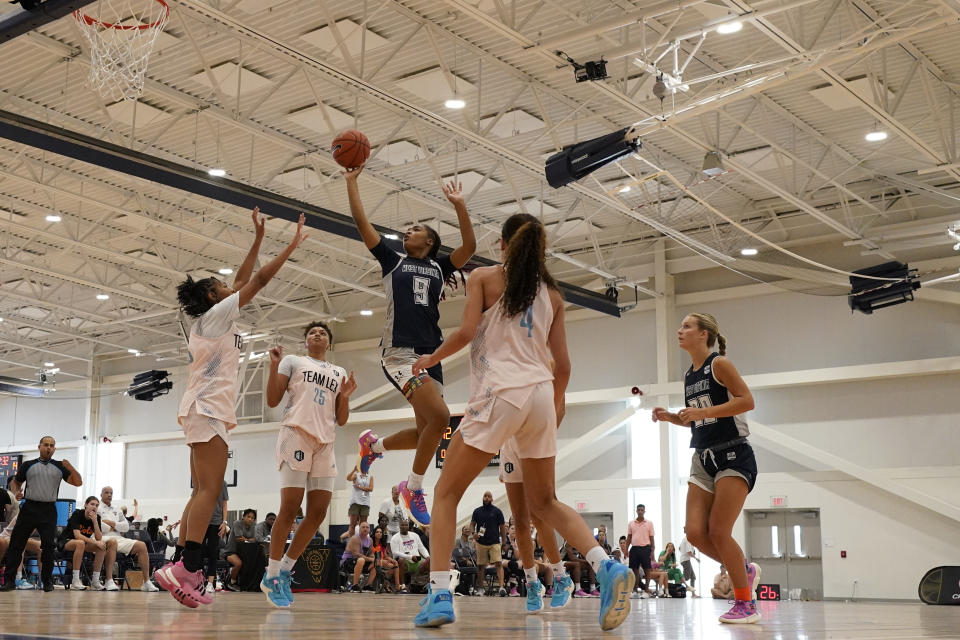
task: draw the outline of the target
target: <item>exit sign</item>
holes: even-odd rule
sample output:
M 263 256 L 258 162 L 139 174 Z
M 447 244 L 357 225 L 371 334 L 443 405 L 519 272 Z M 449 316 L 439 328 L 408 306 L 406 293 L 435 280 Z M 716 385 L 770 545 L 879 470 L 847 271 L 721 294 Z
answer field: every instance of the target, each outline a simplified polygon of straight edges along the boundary
M 771 496 L 770 502 L 770 506 L 774 508 L 781 508 L 787 506 L 787 496 Z
M 588 507 L 588 503 L 585 501 L 577 501 L 576 504 L 576 510 L 579 512 L 583 512 L 587 511 Z

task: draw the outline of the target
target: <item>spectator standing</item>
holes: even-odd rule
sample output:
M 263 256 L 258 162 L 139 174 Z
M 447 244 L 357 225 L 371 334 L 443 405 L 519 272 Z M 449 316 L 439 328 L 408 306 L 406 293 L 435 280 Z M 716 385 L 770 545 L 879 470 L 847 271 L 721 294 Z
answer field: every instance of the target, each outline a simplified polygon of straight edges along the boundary
M 692 561 L 696 559 L 696 550 L 689 542 L 685 534 L 678 545 L 678 556 L 683 572 L 683 578 L 685 582 L 689 584 L 692 597 L 697 597 L 695 586 L 696 578 L 697 577 L 692 565 Z
M 409 514 L 400 498 L 400 493 L 397 485 L 391 488 L 391 498 L 385 499 L 381 504 L 379 508 L 379 513 L 388 516 L 387 529 L 387 534 L 390 539 L 400 531 L 400 525 L 401 521 L 409 519 Z
M 352 491 L 348 513 L 350 520 L 350 527 L 348 534 L 353 536 L 359 523 L 367 522 L 370 509 L 370 495 L 374 486 L 373 477 L 368 473 L 363 473 L 357 466 L 347 476 L 347 481 L 352 483 Z
M 501 540 L 506 537 L 507 528 L 502 511 L 494 505 L 491 491 L 487 491 L 483 494 L 482 505 L 474 510 L 471 519 L 471 527 L 475 530 L 478 559 L 477 565 L 482 580 L 482 573 L 486 567 L 492 565 L 496 568 L 499 591 L 499 596 L 507 596 L 504 586 L 504 576 L 502 562 L 502 549 Z
M 34 529 L 39 532 L 41 540 L 41 578 L 45 592 L 53 591 L 53 572 L 56 553 L 57 514 L 55 505 L 59 492 L 60 482 L 64 481 L 73 486 L 80 487 L 83 479 L 67 460 L 53 460 L 56 447 L 55 439 L 51 436 L 43 436 L 38 445 L 39 457 L 22 464 L 19 468 L 12 485 L 15 494 L 23 490 L 26 501 L 21 509 L 15 526 L 10 536 L 10 543 L 4 556 L 5 573 L 4 582 L 0 589 L 5 591 L 15 589 L 15 574 L 28 540 Z
M 641 592 L 647 592 L 647 581 L 651 578 L 647 574 L 651 571 L 654 560 L 654 550 L 655 546 L 654 535 L 654 524 L 645 518 L 645 508 L 644 504 L 638 504 L 636 508 L 637 518 L 628 524 L 627 538 L 630 545 L 629 556 L 629 566 L 636 576 L 636 584 L 640 584 L 641 576 L 643 580 Z M 643 574 L 639 573 L 642 568 Z
M 242 519 L 233 523 L 228 541 L 225 559 L 232 565 L 229 582 L 227 589 L 233 591 L 241 591 L 237 583 L 237 578 L 243 563 L 239 553 L 239 543 L 255 543 L 255 526 L 257 515 L 256 510 L 248 508 L 243 511 Z

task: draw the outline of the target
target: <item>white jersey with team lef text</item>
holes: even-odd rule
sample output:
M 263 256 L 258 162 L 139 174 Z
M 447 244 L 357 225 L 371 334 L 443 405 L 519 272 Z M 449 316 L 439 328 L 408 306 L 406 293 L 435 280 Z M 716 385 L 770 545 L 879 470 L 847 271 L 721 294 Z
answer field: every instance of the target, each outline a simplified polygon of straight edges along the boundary
M 283 358 L 278 369 L 279 374 L 288 376 L 287 395 L 288 399 L 282 414 L 281 425 L 295 427 L 322 443 L 334 442 L 336 425 L 336 399 L 341 387 L 347 376 L 345 369 L 324 361 L 305 356 L 288 355 Z

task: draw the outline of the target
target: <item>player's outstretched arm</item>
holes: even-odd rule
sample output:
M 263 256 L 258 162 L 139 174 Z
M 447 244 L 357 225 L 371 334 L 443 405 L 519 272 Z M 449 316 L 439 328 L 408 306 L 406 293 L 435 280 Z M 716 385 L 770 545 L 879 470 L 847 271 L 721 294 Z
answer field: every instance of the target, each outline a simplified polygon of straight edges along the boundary
M 357 228 L 366 247 L 371 250 L 380 243 L 381 238 L 367 218 L 360 197 L 357 179 L 365 166 L 364 165 L 354 168 L 341 170 L 346 185 L 351 213 Z
M 462 184 L 451 181 L 442 187 L 444 194 L 454 207 L 458 220 L 461 237 L 461 245 L 450 254 L 450 259 L 453 266 L 459 269 L 472 257 L 476 250 L 476 240 L 472 224 L 467 210 L 462 192 Z

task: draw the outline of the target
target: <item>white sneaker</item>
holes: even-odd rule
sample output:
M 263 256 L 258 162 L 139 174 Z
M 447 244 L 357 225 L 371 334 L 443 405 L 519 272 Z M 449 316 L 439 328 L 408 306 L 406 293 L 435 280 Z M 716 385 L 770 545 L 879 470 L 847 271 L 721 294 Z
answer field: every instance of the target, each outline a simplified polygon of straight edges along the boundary
M 213 584 L 214 583 L 207 582 L 205 588 L 205 593 L 209 595 L 214 593 L 215 592 L 215 588 Z
M 88 588 L 78 579 L 74 579 L 70 585 L 70 589 L 80 591 L 85 590 Z
M 651 594 L 647 591 L 646 590 L 642 590 L 641 589 L 640 594 L 641 599 L 647 599 L 651 598 Z
M 98 579 L 91 579 L 90 588 L 96 591 L 103 591 L 104 587 L 103 583 Z
M 448 589 L 451 593 L 455 593 L 456 588 L 459 584 L 460 580 L 460 572 L 455 569 L 450 569 L 450 581 Z
M 115 592 L 120 590 L 118 586 L 113 579 L 109 579 L 104 585 L 104 590 L 108 592 Z
M 159 588 L 153 584 L 152 580 L 148 580 L 143 583 L 140 590 L 143 592 L 159 592 Z

